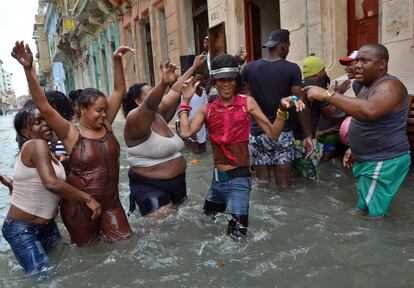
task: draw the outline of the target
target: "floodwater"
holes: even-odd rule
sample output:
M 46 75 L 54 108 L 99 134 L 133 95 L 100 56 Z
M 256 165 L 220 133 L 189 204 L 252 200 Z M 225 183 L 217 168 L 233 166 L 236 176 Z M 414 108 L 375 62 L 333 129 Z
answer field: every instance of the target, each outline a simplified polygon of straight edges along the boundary
M 189 199 L 167 219 L 150 225 L 137 214 L 130 216 L 130 222 L 136 233 L 132 239 L 114 244 L 98 243 L 92 246 L 79 248 L 70 244 L 68 235 L 60 219 L 58 221 L 63 237 L 62 244 L 48 255 L 57 266 L 49 279 L 39 283 L 34 282 L 23 274 L 7 242 L 0 236 L 0 287 L 236 287 L 412 287 L 414 279 L 414 198 L 412 194 L 413 176 L 411 172 L 393 203 L 390 210 L 391 218 L 374 220 L 363 216 L 354 208 L 356 199 L 355 184 L 351 172 L 343 169 L 338 160 L 323 165 L 321 182 L 317 183 L 296 178 L 289 189 L 280 192 L 274 185 L 268 190 L 254 187 L 251 196 L 250 225 L 247 239 L 238 244 L 226 237 L 227 215 L 218 216 L 215 223 L 202 215 L 201 210 L 211 177 L 212 160 L 210 154 L 196 157 L 186 151 L 185 156 L 188 160 L 187 178 Z M 0 171 L 10 176 L 18 149 L 14 139 L 15 135 L 12 125 L 13 116 L 0 117 Z M 120 193 L 124 207 L 128 208 L 127 166 L 124 148 L 121 157 Z M 6 187 L 0 187 L 0 222 L 5 219 L 10 200 Z M 116 121 L 115 126 L 116 135 L 123 145 L 122 134 L 123 121 Z

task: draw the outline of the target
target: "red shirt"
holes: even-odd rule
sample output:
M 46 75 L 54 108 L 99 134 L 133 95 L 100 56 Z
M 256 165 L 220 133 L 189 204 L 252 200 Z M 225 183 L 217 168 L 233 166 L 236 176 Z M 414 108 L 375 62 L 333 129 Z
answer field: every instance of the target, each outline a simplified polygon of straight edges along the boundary
M 236 95 L 231 103 L 227 105 L 223 105 L 220 99 L 216 99 L 213 103 L 207 104 L 207 109 L 206 124 L 213 149 L 214 159 L 215 164 L 231 164 L 235 163 L 239 166 L 249 166 L 249 159 L 248 148 L 250 125 L 250 118 L 247 105 L 247 96 Z M 231 163 L 221 158 L 219 154 L 223 154 Z M 217 146 L 221 148 L 221 151 L 217 151 Z

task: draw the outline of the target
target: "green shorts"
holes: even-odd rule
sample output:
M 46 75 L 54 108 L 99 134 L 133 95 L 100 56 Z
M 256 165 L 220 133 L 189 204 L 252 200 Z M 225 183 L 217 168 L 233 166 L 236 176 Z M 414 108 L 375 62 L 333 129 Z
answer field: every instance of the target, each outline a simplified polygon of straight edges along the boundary
M 395 158 L 377 162 L 373 161 L 374 162 L 355 162 L 353 168 L 354 175 L 357 179 L 358 199 L 357 208 L 364 210 L 368 210 L 368 216 L 384 216 L 388 214 L 388 209 L 390 204 L 408 173 L 411 161 L 409 152 Z

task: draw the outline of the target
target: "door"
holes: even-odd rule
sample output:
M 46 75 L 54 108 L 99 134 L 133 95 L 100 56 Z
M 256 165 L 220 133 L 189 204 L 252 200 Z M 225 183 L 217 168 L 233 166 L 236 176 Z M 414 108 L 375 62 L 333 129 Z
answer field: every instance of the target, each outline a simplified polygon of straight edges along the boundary
M 155 84 L 154 68 L 153 59 L 152 46 L 151 33 L 151 29 L 150 24 L 151 23 L 147 22 L 144 27 L 145 35 L 146 48 L 148 64 L 148 69 L 150 79 L 150 83 L 153 87 Z
M 378 15 L 379 9 L 378 4 L 378 0 L 348 0 L 348 54 L 355 50 L 357 50 L 363 45 L 369 43 L 378 43 Z
M 204 49 L 203 45 L 204 39 L 207 36 L 209 24 L 208 23 L 208 15 L 207 0 L 193 0 L 192 3 L 193 25 L 195 47 L 195 51 L 197 55 L 201 53 Z
M 223 53 L 227 53 L 226 44 L 225 26 L 223 22 L 209 29 L 209 34 L 210 58 L 211 60 L 216 56 Z
M 246 46 L 247 57 L 247 61 L 250 61 L 260 59 L 262 56 L 261 38 L 260 13 L 260 8 L 253 4 L 251 0 L 245 0 L 244 2 L 245 20 L 246 18 L 245 24 Z

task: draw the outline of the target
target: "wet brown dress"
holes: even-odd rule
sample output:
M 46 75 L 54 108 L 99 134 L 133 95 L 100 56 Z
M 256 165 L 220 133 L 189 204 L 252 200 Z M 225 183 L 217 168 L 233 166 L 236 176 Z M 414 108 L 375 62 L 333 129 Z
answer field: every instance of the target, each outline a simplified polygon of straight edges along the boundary
M 92 139 L 86 138 L 80 135 L 71 152 L 69 158 L 70 173 L 67 178 L 67 182 L 80 190 L 92 195 L 102 206 L 102 212 L 99 218 L 91 220 L 92 211 L 83 203 L 71 200 L 63 200 L 61 204 L 61 213 L 63 221 L 71 237 L 72 244 L 83 245 L 93 243 L 99 237 L 108 242 L 113 242 L 128 238 L 132 235 L 132 231 L 128 222 L 126 215 L 119 198 L 118 181 L 119 183 L 119 163 L 120 147 L 118 142 L 113 133 L 108 131 L 106 135 L 100 139 Z

